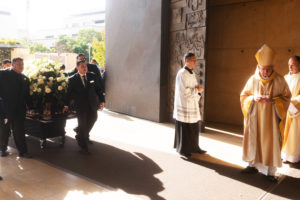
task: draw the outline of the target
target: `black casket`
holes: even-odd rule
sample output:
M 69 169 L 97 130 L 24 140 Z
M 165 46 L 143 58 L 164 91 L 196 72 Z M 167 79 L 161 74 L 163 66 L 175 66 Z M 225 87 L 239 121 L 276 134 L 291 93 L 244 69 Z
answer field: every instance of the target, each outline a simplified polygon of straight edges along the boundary
M 64 114 L 60 114 L 49 116 L 42 115 L 38 114 L 33 114 L 27 111 L 26 116 L 25 122 L 24 124 L 25 134 L 28 135 L 36 137 L 40 139 L 40 146 L 43 150 L 46 146 L 46 141 L 49 137 L 50 138 L 60 137 L 60 143 L 59 141 L 60 146 L 64 146 L 65 140 L 65 134 L 66 134 L 65 130 L 66 120 L 68 119 L 75 118 L 76 114 L 73 112 L 69 112 Z
M 25 134 L 40 138 L 41 142 L 41 148 L 45 147 L 47 138 L 61 137 L 60 144 L 63 145 L 65 141 L 65 127 L 67 119 L 75 117 L 75 115 L 71 108 L 67 113 L 63 113 L 64 106 L 67 102 L 66 95 L 67 95 L 68 79 L 67 75 L 61 68 L 61 64 L 57 62 L 45 58 L 41 59 L 37 59 L 25 66 L 25 74 L 29 77 L 30 87 L 30 96 L 27 103 L 27 108 L 25 124 Z

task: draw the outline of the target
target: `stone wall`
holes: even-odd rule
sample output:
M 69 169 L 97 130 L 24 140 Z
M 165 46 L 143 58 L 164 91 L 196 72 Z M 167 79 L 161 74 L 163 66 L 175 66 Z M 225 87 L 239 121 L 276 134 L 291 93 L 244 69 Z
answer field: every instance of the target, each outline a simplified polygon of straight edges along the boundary
M 206 18 L 207 14 L 206 9 L 206 0 L 171 0 L 171 5 L 170 46 L 170 53 L 169 76 L 168 78 L 169 82 L 169 102 L 168 106 L 169 110 L 169 116 L 170 120 L 172 119 L 174 98 L 175 79 L 177 72 L 184 64 L 183 58 L 184 54 L 188 52 L 192 52 L 196 54 L 197 60 L 197 65 L 194 70 L 196 74 L 199 83 L 205 88 L 205 61 L 206 25 Z M 200 105 L 202 117 L 204 117 L 203 113 L 204 111 L 204 100 L 205 95 L 202 95 Z

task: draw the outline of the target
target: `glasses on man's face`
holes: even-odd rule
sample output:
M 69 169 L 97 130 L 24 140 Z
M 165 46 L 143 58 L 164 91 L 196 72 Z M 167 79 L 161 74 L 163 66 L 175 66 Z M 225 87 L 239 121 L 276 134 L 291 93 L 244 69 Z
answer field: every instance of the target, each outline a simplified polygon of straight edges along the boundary
M 269 67 L 265 68 L 263 67 L 259 67 L 260 71 L 267 73 L 274 71 L 273 70 L 273 69 Z

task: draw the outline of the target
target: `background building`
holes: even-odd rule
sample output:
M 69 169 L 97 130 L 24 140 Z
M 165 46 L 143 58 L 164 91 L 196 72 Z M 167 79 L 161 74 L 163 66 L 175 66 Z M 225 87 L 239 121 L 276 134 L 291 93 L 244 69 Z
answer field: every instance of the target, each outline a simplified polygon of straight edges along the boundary
M 79 30 L 86 29 L 93 29 L 98 30 L 100 31 L 104 29 L 105 25 L 105 11 L 91 11 L 87 12 L 83 12 L 78 14 L 72 15 L 64 19 L 64 23 L 62 27 L 58 28 L 46 29 L 41 30 L 31 36 L 31 40 L 42 43 L 49 47 L 54 47 L 59 35 L 66 35 L 72 37 L 76 37 L 78 33 Z

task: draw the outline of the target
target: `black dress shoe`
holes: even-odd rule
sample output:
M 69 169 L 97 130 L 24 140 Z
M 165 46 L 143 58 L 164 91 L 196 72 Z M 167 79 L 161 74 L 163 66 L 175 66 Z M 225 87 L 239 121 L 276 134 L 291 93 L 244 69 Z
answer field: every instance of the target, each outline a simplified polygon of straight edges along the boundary
M 278 181 L 276 177 L 274 176 L 266 175 L 268 176 L 266 176 L 268 180 L 274 183 L 277 183 Z
M 0 151 L 0 155 L 1 157 L 5 157 L 9 155 L 6 151 Z
M 183 158 L 188 159 L 193 155 L 190 153 L 183 153 L 181 154 L 180 154 Z
M 208 151 L 203 150 L 199 148 L 199 149 L 195 152 L 200 154 L 204 154 Z
M 247 167 L 241 171 L 241 173 L 250 174 L 254 174 L 258 173 L 258 171 L 255 167 L 251 167 L 249 166 Z
M 3 180 L 3 179 L 0 175 L 0 181 Z
M 19 153 L 19 157 L 28 158 L 32 158 L 32 155 L 28 153 Z

